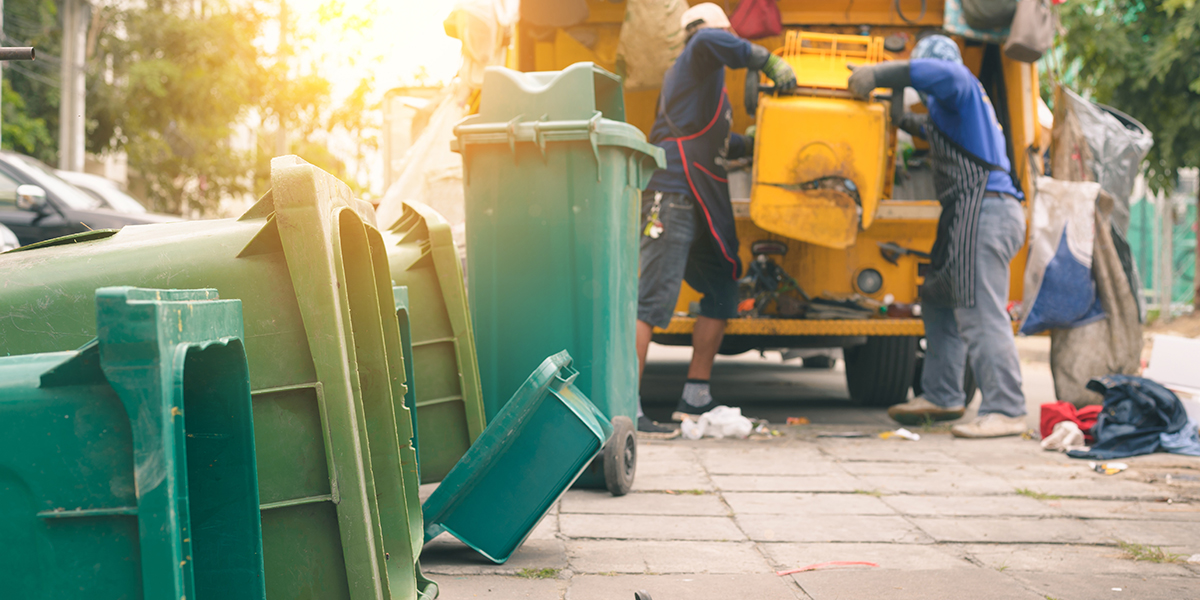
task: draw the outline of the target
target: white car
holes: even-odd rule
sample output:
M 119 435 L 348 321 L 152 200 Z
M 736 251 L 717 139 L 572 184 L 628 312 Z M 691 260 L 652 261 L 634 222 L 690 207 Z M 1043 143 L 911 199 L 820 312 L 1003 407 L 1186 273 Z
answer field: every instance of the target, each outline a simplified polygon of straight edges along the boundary
M 0 252 L 4 252 L 19 247 L 20 243 L 18 239 L 14 233 L 4 225 L 0 224 Z
M 56 170 L 55 174 L 99 201 L 103 207 L 118 212 L 129 214 L 144 214 L 149 211 L 137 200 L 120 189 L 115 182 L 103 177 L 86 173 L 60 170 Z

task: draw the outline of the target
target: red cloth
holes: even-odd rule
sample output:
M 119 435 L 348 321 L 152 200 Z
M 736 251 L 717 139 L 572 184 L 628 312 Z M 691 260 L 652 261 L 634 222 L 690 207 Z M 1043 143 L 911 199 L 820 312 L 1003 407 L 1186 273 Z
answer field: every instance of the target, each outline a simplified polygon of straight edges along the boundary
M 730 17 L 731 26 L 740 37 L 747 39 L 756 39 L 779 35 L 782 31 L 782 20 L 780 10 L 775 0 L 741 0 Z
M 1102 409 L 1102 405 L 1089 405 L 1077 410 L 1073 404 L 1065 402 L 1041 404 L 1040 421 L 1040 432 L 1043 439 L 1052 433 L 1054 425 L 1063 421 L 1074 421 L 1084 433 L 1086 441 L 1090 443 L 1094 441 L 1090 431 L 1095 424 Z

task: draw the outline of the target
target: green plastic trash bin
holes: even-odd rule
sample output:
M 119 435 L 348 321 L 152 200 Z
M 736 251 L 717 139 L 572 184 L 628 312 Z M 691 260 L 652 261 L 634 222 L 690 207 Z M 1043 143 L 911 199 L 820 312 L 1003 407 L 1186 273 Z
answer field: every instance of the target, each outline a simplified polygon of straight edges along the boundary
M 405 202 L 401 216 L 383 233 L 394 285 L 407 287 L 411 312 L 412 346 L 411 362 L 415 379 L 416 433 L 422 484 L 441 481 L 483 431 L 485 424 L 483 403 L 471 321 L 468 310 L 462 270 L 449 225 L 435 210 L 416 202 Z
M 1 597 L 26 600 L 81 598 L 95 600 L 135 598 L 260 599 L 265 598 L 259 506 L 249 380 L 242 342 L 242 313 L 238 300 L 217 300 L 215 290 L 156 290 L 129 288 L 104 288 L 94 292 L 99 336 L 76 351 L 0 357 L 0 581 Z
M 447 531 L 496 563 L 504 563 L 523 542 L 549 510 L 598 453 L 612 432 L 607 419 L 573 384 L 579 374 L 570 368 L 571 356 L 565 351 L 547 358 L 529 377 L 489 425 L 485 431 L 424 504 L 425 542 Z
M 573 355 L 579 375 L 575 385 L 612 419 L 617 432 L 604 454 L 604 482 L 615 495 L 627 492 L 633 480 L 636 442 L 631 425 L 636 418 L 637 364 L 635 345 L 640 194 L 653 171 L 665 164 L 662 150 L 645 142 L 644 134 L 624 121 L 621 79 L 589 63 L 578 63 L 560 72 L 522 73 L 494 66 L 485 72 L 479 113 L 456 125 L 454 147 L 463 156 L 469 288 L 485 407 L 490 420 L 543 358 L 565 348 Z
M 420 584 L 415 565 L 423 539 L 410 414 L 403 404 L 404 374 L 393 294 L 384 246 L 368 203 L 353 200 L 346 184 L 291 155 L 272 160 L 272 190 L 240 218 L 133 226 L 102 236 L 61 239 L 35 249 L 0 254 L 0 314 L 0 355 L 74 349 L 95 335 L 93 290 L 114 283 L 152 287 L 216 288 L 222 296 L 242 300 L 254 416 L 267 595 L 272 599 L 408 599 L 436 593 L 436 586 Z

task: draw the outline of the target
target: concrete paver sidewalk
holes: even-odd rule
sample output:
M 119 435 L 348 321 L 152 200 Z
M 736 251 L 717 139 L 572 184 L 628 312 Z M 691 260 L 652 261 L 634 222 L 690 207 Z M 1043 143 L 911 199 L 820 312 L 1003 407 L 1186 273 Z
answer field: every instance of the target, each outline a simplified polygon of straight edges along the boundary
M 442 585 L 442 598 L 630 598 L 636 589 L 650 590 L 656 600 L 751 598 L 862 598 L 1087 599 L 1107 597 L 1186 599 L 1200 597 L 1200 565 L 1133 561 L 1117 546 L 1121 542 L 1154 546 L 1185 556 L 1200 553 L 1200 484 L 1186 477 L 1200 466 L 1194 458 L 1159 455 L 1130 459 L 1131 469 L 1113 477 L 1091 472 L 1086 463 L 1043 451 L 1031 439 L 957 440 L 943 433 L 925 433 L 920 441 L 816 438 L 815 429 L 793 428 L 789 437 L 769 440 L 640 441 L 639 473 L 634 493 L 617 499 L 599 491 L 571 490 L 508 564 L 494 566 L 445 535 L 429 545 L 422 557 L 422 568 Z M 775 571 L 829 561 L 868 561 L 880 568 L 855 567 L 776 576 Z M 661 483 L 677 480 L 684 484 L 674 489 Z

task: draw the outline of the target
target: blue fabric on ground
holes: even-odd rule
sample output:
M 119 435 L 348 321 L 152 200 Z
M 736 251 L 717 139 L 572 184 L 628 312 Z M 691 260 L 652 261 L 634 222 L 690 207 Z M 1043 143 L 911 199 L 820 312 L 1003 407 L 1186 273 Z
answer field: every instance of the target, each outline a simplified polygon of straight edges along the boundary
M 1067 228 L 1064 227 L 1056 253 L 1047 266 L 1034 303 L 1020 330 L 1023 335 L 1031 335 L 1050 329 L 1074 328 L 1103 319 L 1105 315 L 1095 286 L 1090 267 L 1079 262 L 1070 251 L 1067 239 Z
M 1091 432 L 1096 441 L 1088 451 L 1072 450 L 1067 454 L 1074 458 L 1115 459 L 1186 447 L 1163 445 L 1163 434 L 1179 434 L 1189 423 L 1185 409 L 1175 394 L 1154 381 L 1136 376 L 1111 375 L 1090 380 L 1087 388 L 1105 395 L 1103 409 Z
M 1200 456 L 1200 424 L 1190 418 L 1182 430 L 1176 433 L 1160 433 L 1160 441 L 1164 450 L 1172 453 L 1196 456 Z

